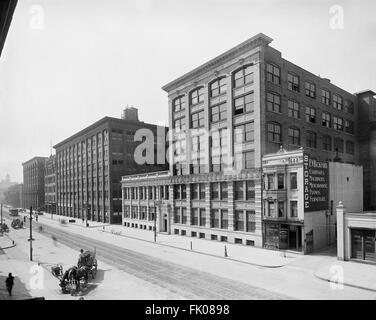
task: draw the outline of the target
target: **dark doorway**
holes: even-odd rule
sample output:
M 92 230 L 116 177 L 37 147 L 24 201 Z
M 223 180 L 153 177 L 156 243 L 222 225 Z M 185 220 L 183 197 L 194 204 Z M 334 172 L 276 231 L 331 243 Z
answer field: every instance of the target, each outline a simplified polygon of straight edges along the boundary
M 164 232 L 168 232 L 168 222 L 166 216 L 164 219 Z

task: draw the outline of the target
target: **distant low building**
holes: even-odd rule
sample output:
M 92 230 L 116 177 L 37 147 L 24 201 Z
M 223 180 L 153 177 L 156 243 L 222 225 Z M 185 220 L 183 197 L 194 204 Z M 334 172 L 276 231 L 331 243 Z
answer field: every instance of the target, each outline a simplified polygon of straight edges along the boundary
M 22 193 L 23 185 L 21 184 L 16 184 L 9 187 L 8 188 L 4 193 L 4 203 L 12 206 L 13 207 L 18 208 L 22 207 Z

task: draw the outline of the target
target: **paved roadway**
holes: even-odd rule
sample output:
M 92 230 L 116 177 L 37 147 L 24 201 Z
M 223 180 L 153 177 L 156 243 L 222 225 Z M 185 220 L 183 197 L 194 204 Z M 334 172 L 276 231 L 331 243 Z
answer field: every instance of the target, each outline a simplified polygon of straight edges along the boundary
M 210 274 L 169 262 L 137 252 L 112 245 L 96 240 L 90 239 L 84 236 L 70 233 L 47 225 L 43 225 L 43 233 L 48 236 L 55 235 L 58 242 L 66 245 L 78 251 L 82 248 L 91 248 L 95 247 L 98 260 L 114 266 L 127 273 L 154 284 L 167 289 L 179 295 L 188 299 L 205 299 L 209 300 L 236 299 L 242 300 L 247 299 L 253 300 L 260 299 L 289 299 L 289 297 L 277 294 L 264 289 Z M 37 230 L 38 226 L 34 226 L 34 230 Z M 7 214 L 3 215 L 14 219 Z

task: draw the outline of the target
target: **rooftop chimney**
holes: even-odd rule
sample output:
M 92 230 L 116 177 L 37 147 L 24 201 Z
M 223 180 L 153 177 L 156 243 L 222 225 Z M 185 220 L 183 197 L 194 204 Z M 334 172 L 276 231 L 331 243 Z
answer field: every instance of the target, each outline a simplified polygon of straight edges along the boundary
M 132 121 L 139 121 L 138 116 L 138 109 L 132 106 L 131 107 L 127 106 L 123 111 L 122 119 Z

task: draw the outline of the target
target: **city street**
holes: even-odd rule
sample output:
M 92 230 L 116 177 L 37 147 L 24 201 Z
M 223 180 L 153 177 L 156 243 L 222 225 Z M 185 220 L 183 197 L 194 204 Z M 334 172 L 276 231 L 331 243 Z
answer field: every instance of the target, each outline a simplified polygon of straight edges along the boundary
M 314 272 L 320 266 L 334 258 L 323 255 L 302 256 L 291 263 L 280 268 L 264 268 L 158 245 L 132 239 L 120 238 L 115 235 L 101 232 L 96 228 L 80 228 L 72 226 L 59 225 L 57 218 L 51 223 L 47 217 L 40 217 L 38 223 L 34 222 L 34 261 L 38 261 L 47 268 L 54 263 L 63 263 L 66 267 L 75 264 L 79 249 L 96 249 L 99 268 L 101 270 L 116 269 L 116 278 L 111 275 L 112 271 L 102 273 L 102 278 L 90 292 L 84 294 L 87 299 L 101 298 L 106 299 L 131 299 L 135 293 L 139 299 L 284 299 L 376 299 L 376 292 L 347 287 L 335 290 L 326 282 L 315 277 Z M 29 231 L 27 222 L 26 229 L 11 230 L 9 235 L 17 242 L 17 247 L 4 251 L 12 259 L 27 260 L 29 245 L 27 241 Z M 50 286 L 46 292 L 54 292 L 51 298 L 73 298 L 59 293 L 56 279 L 46 272 L 44 277 L 53 279 L 44 282 Z M 138 289 L 127 292 L 129 282 Z M 109 296 L 102 293 L 123 288 Z M 50 239 L 53 234 L 57 239 L 57 245 Z M 38 232 L 39 225 L 43 225 L 43 233 Z

